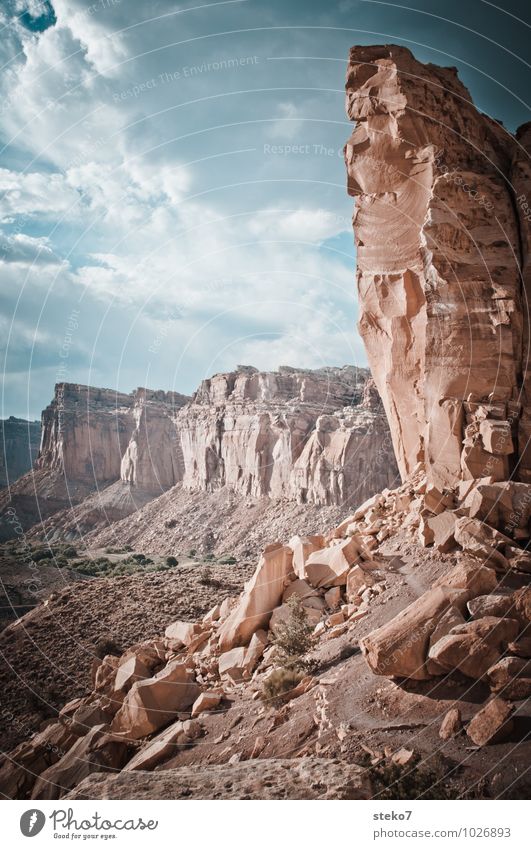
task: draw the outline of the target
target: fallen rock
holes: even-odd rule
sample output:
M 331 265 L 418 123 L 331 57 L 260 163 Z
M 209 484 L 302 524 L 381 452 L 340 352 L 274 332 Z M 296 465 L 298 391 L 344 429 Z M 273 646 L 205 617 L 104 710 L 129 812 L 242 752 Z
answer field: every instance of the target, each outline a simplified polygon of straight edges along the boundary
M 513 609 L 514 603 L 512 593 L 501 594 L 501 593 L 482 595 L 470 600 L 467 605 L 469 611 L 473 619 L 480 619 L 486 616 L 503 617 Z
M 426 663 L 430 638 L 437 624 L 449 607 L 454 606 L 462 611 L 468 598 L 468 590 L 441 586 L 429 590 L 408 606 L 390 621 L 360 640 L 360 647 L 370 667 L 376 674 L 421 680 L 431 677 L 426 667 Z
M 456 542 L 471 556 L 480 559 L 482 564 L 500 571 L 508 571 L 510 567 L 504 552 L 506 546 L 512 547 L 512 541 L 480 520 L 467 517 L 462 517 L 456 520 L 454 534 Z
M 348 601 L 352 602 L 359 597 L 360 591 L 374 584 L 378 579 L 378 573 L 376 569 L 378 565 L 371 561 L 358 564 L 348 571 L 346 585 L 346 596 Z
M 221 702 L 222 696 L 220 693 L 206 691 L 201 693 L 192 706 L 191 717 L 194 718 L 204 712 L 215 710 Z
M 325 603 L 328 608 L 334 610 L 339 604 L 341 600 L 341 591 L 340 587 L 333 587 L 327 591 L 324 596 Z M 347 584 L 348 582 L 348 575 L 347 577 Z
M 454 707 L 447 712 L 441 724 L 439 732 L 439 737 L 444 740 L 450 739 L 458 734 L 461 730 L 462 726 L 461 713 L 458 707 Z
M 505 657 L 500 660 L 488 670 L 487 675 L 492 692 L 501 694 L 503 697 L 512 701 L 517 701 L 525 699 L 531 696 L 531 661 L 516 657 Z
M 56 763 L 47 768 L 39 777 L 36 782 L 31 795 L 31 799 L 58 799 L 92 773 L 104 770 L 119 770 L 125 762 L 127 755 L 127 743 L 110 734 L 108 726 L 95 726 L 84 737 L 80 738 L 72 745 L 67 753 Z
M 195 682 L 193 673 L 185 664 L 173 660 L 160 672 L 152 678 L 135 683 L 125 698 L 124 702 L 113 721 L 111 730 L 137 740 L 152 733 L 168 723 L 178 711 L 183 711 L 191 706 L 199 694 L 200 688 Z
M 518 657 L 527 658 L 531 658 L 531 636 L 526 637 L 519 637 L 517 641 L 511 642 L 508 644 L 507 651 Z
M 243 668 L 246 675 L 250 675 L 255 669 L 262 657 L 268 642 L 268 638 L 267 633 L 263 630 L 258 630 L 253 635 L 244 656 Z
M 305 564 L 307 559 L 311 553 L 318 550 L 324 546 L 324 537 L 320 535 L 309 536 L 303 537 L 296 535 L 289 540 L 288 545 L 291 549 L 293 553 L 293 561 L 292 559 L 293 570 L 299 578 L 304 579 L 305 575 Z
M 276 543 L 265 549 L 253 576 L 246 586 L 238 603 L 219 630 L 219 647 L 223 652 L 236 646 L 247 645 L 254 631 L 267 628 L 272 612 L 280 604 L 284 590 L 292 573 L 292 548 Z
M 353 564 L 365 554 L 368 560 L 368 555 L 358 536 L 352 536 L 345 540 L 318 551 L 313 552 L 306 561 L 305 570 L 309 582 L 315 587 L 328 587 L 345 585 L 348 571 Z
M 180 643 L 184 646 L 189 645 L 193 639 L 201 630 L 201 625 L 194 623 L 182 621 L 178 620 L 170 624 L 165 630 L 165 635 L 167 638 Z
M 447 586 L 447 587 L 467 589 L 470 590 L 471 597 L 491 593 L 498 585 L 498 580 L 495 570 L 479 564 L 473 560 L 461 560 L 454 568 L 434 582 L 433 587 Z
M 413 763 L 415 759 L 415 755 L 414 751 L 404 748 L 402 748 L 396 752 L 392 755 L 391 759 L 393 763 L 399 766 L 406 766 Z
M 178 754 L 179 750 L 190 743 L 190 739 L 186 735 L 183 729 L 183 723 L 178 721 L 173 724 L 157 735 L 144 746 L 126 765 L 122 771 L 127 772 L 138 770 L 151 770 L 160 763 Z
M 508 619 L 492 617 L 485 617 L 479 620 L 472 620 L 464 624 L 455 626 L 449 634 L 443 637 L 430 647 L 429 654 L 429 659 L 437 663 L 439 667 L 448 672 L 458 670 L 468 677 L 475 679 L 480 679 L 501 655 L 510 641 L 517 635 L 519 628 L 518 622 L 512 619 Z
M 246 651 L 245 647 L 237 647 L 221 654 L 218 660 L 218 668 L 220 677 L 227 676 L 231 678 L 234 682 L 241 681 L 245 667 L 245 663 Z
M 129 691 L 133 684 L 137 681 L 151 677 L 151 672 L 141 660 L 134 654 L 124 662 L 120 663 L 116 671 L 115 684 L 115 690 L 125 693 Z
M 21 799 L 26 797 L 30 792 L 39 774 L 43 772 L 50 766 L 60 760 L 78 739 L 70 728 L 61 723 L 53 723 L 27 741 L 23 742 L 7 755 L 4 755 L 2 764 L 0 768 L 0 791 L 7 799 Z
M 494 697 L 473 717 L 466 730 L 468 736 L 476 746 L 483 746 L 504 741 L 510 734 L 514 725 L 512 717 L 514 710 L 513 706 L 499 697 Z
M 433 543 L 436 549 L 442 553 L 446 553 L 452 551 L 456 546 L 454 532 L 457 516 L 453 511 L 446 510 L 436 515 L 428 518 L 426 522 L 433 535 Z

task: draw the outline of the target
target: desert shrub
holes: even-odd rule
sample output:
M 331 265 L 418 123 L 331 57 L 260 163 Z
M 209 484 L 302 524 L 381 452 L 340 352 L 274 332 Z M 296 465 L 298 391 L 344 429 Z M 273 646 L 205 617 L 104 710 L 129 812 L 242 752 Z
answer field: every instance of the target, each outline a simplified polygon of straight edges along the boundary
M 32 554 L 32 558 L 34 562 L 38 562 L 45 559 L 50 559 L 54 557 L 54 553 L 52 549 L 42 549 L 38 550 Z
M 146 556 L 142 553 L 136 553 L 131 555 L 131 559 L 137 562 L 138 563 L 144 563 L 146 560 Z
M 168 556 L 165 561 L 167 566 L 169 567 L 173 567 L 177 566 L 179 562 L 175 556 Z
M 219 558 L 219 563 L 225 565 L 233 565 L 237 563 L 237 559 L 234 556 L 230 555 L 224 555 Z
M 75 547 L 70 545 L 64 548 L 63 552 L 63 556 L 67 558 L 73 558 L 77 557 L 77 551 Z
M 90 577 L 94 577 L 101 573 L 101 567 L 94 562 L 90 560 L 86 560 L 84 561 L 80 561 L 72 565 L 75 570 L 82 574 Z
M 211 566 L 206 562 L 202 567 L 199 580 L 202 585 L 212 585 L 212 573 Z
M 94 651 L 95 656 L 102 659 L 107 655 L 111 655 L 120 656 L 123 652 L 123 650 L 112 636 L 109 635 L 102 638 L 96 643 Z
M 299 670 L 292 668 L 280 667 L 272 671 L 272 672 L 263 683 L 262 687 L 261 698 L 273 705 L 276 705 L 283 701 L 283 697 L 297 686 L 304 676 L 304 673 Z
M 456 792 L 451 786 L 446 777 L 448 771 L 441 766 L 429 767 L 421 765 L 417 762 L 406 766 L 400 766 L 388 761 L 378 764 L 370 770 L 373 787 L 374 798 L 395 800 L 428 799 L 450 799 L 456 797 Z M 455 776 L 455 766 L 453 770 Z
M 292 595 L 287 604 L 290 609 L 289 617 L 287 621 L 279 624 L 276 628 L 276 632 L 272 642 L 275 647 L 274 660 L 283 668 L 309 671 L 313 665 L 305 656 L 314 647 L 316 640 L 313 630 L 313 625 L 309 622 L 308 617 L 299 597 Z
M 188 553 L 188 556 L 191 557 L 195 557 L 197 553 L 197 550 L 195 549 L 190 549 Z

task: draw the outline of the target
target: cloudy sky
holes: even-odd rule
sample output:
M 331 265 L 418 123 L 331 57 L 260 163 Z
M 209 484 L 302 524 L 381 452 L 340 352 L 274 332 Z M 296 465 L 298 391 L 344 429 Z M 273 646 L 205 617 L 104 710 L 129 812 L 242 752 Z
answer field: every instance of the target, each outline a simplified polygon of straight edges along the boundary
M 0 255 L 3 368 L 2 416 L 38 417 L 58 379 L 129 390 L 140 385 L 191 392 L 203 377 L 245 363 L 268 369 L 287 364 L 309 367 L 366 362 L 356 331 L 355 262 L 350 223 L 352 204 L 346 193 L 341 149 L 350 131 L 344 115 L 343 76 L 349 45 L 394 42 L 409 46 L 421 60 L 456 66 L 479 106 L 512 129 L 530 118 L 527 97 L 530 19 L 525 2 L 490 3 L 479 0 L 342 1 L 238 0 L 184 4 L 163 0 L 0 0 Z

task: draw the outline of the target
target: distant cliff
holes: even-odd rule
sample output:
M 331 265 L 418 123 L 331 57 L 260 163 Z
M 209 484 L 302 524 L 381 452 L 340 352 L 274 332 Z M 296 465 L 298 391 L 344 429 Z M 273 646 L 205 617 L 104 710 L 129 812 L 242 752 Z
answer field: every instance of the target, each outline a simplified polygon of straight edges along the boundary
M 29 421 L 11 416 L 7 419 L 0 421 L 0 487 L 4 487 L 15 482 L 19 478 L 31 469 L 39 451 L 41 432 L 41 426 L 39 421 Z
M 24 476 L 7 496 L 0 497 L 0 508 L 13 508 L 23 528 L 63 510 L 56 527 L 71 531 L 81 517 L 72 508 L 88 499 L 82 512 L 84 533 L 94 524 L 119 520 L 179 483 L 188 490 L 213 492 L 227 486 L 238 495 L 290 500 L 302 504 L 346 506 L 392 484 L 397 472 L 383 408 L 367 370 L 351 367 L 302 370 L 282 366 L 278 372 L 262 372 L 244 365 L 233 372 L 217 375 L 203 381 L 191 399 L 178 393 L 139 389 L 130 394 L 72 384 L 57 384 L 54 399 L 43 413 L 41 449 L 33 471 Z M 4 523 L 3 538 L 12 537 L 12 523 Z M 54 531 L 54 520 L 48 520 L 46 529 Z

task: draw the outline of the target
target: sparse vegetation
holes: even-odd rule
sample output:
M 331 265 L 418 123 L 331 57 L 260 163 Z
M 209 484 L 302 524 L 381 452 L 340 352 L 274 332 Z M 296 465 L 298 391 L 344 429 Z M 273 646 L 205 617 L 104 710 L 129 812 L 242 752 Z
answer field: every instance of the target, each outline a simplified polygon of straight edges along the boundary
M 263 683 L 261 695 L 262 700 L 267 702 L 275 706 L 282 702 L 287 693 L 294 689 L 304 676 L 303 672 L 293 668 L 280 667 L 273 670 L 272 672 Z
M 230 555 L 223 555 L 219 558 L 218 562 L 223 565 L 234 565 L 237 563 L 237 559 L 234 556 Z
M 123 652 L 123 650 L 112 636 L 107 636 L 102 638 L 96 643 L 94 651 L 95 656 L 101 659 L 108 655 L 120 656 Z
M 313 626 L 309 621 L 306 611 L 298 597 L 294 595 L 288 601 L 290 612 L 288 620 L 284 623 L 279 624 L 276 629 L 276 634 L 273 640 L 275 648 L 274 658 L 281 668 L 303 671 L 310 671 L 314 664 L 306 656 L 315 645 L 316 639 L 313 633 Z
M 168 556 L 167 558 L 166 556 L 166 564 L 169 568 L 177 566 L 179 562 L 176 557 L 172 556 Z

